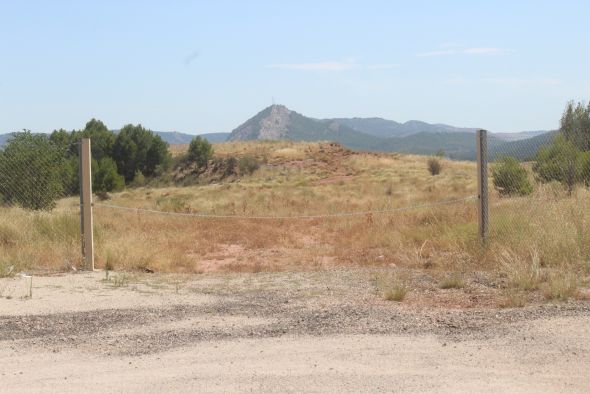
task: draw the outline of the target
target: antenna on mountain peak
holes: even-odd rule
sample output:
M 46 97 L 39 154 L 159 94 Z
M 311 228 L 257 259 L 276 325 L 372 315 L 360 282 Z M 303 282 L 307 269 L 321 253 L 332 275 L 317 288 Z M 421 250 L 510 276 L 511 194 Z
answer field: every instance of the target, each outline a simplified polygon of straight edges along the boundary
M 275 104 L 275 100 L 273 95 L 272 97 L 272 106 L 276 105 Z

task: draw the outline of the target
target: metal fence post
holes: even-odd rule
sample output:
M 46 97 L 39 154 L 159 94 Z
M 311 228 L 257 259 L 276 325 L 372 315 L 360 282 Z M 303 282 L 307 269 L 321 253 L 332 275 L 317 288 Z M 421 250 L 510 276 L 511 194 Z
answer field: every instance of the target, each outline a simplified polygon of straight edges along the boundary
M 488 173 L 487 140 L 487 130 L 477 130 L 476 134 L 477 146 L 477 152 L 478 196 L 478 231 L 480 239 L 485 243 L 488 237 L 489 214 L 488 209 Z
M 81 216 L 82 242 L 82 249 L 84 260 L 84 269 L 94 271 L 94 256 L 93 233 L 92 198 L 91 162 L 91 145 L 90 138 L 82 138 L 80 145 L 80 182 Z

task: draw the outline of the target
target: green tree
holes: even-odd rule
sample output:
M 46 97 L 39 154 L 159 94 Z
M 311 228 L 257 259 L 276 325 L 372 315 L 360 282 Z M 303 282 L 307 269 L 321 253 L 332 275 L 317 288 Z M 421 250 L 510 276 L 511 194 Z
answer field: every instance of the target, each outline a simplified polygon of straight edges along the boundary
M 77 156 L 68 156 L 70 157 L 65 157 L 61 166 L 60 174 L 60 178 L 62 182 L 64 193 L 64 195 L 74 195 L 79 193 L 79 160 Z
M 154 176 L 161 175 L 164 171 L 168 169 L 172 160 L 168 147 L 168 145 L 160 136 L 154 135 L 147 153 L 146 163 L 145 168 L 141 171 L 147 176 Z
M 140 125 L 136 126 L 130 124 L 123 127 L 117 136 L 114 143 L 112 157 L 115 161 L 120 174 L 124 176 L 126 183 L 132 182 L 137 171 L 139 171 L 146 176 L 153 176 L 169 167 L 171 159 L 167 144 L 158 136 L 151 131 L 144 128 Z
M 533 166 L 533 170 L 541 182 L 557 181 L 567 186 L 569 192 L 571 193 L 576 182 L 579 177 L 578 168 L 579 151 L 574 144 L 562 134 L 559 134 L 551 145 L 540 149 L 537 155 L 535 164 Z
M 69 132 L 63 129 L 55 130 L 50 134 L 49 139 L 55 146 L 63 151 L 68 155 L 77 155 L 77 141 L 73 137 L 73 132 Z
M 5 203 L 12 204 L 18 204 L 25 208 L 37 210 L 48 210 L 54 207 L 57 199 L 64 195 L 64 183 L 62 179 L 66 158 L 62 150 L 50 141 L 47 135 L 33 134 L 28 131 L 16 133 L 0 153 L 0 196 Z
M 93 159 L 93 165 L 96 166 L 96 170 L 93 168 L 93 190 L 97 192 L 109 192 L 122 190 L 125 186 L 124 177 L 118 173 L 116 163 L 109 157 L 105 157 L 97 162 Z
M 84 129 L 77 131 L 68 132 L 64 129 L 54 130 L 50 136 L 50 140 L 56 145 L 61 147 L 68 152 L 69 155 L 78 155 L 78 143 L 81 138 L 91 138 L 91 154 L 94 159 L 99 160 L 105 157 L 112 157 L 113 151 L 113 147 L 116 137 L 114 133 L 108 129 L 106 125 L 101 121 L 94 118 L 87 122 Z
M 526 170 L 514 157 L 505 157 L 492 167 L 492 174 L 494 187 L 502 195 L 527 195 L 531 193 L 533 189 Z
M 580 151 L 586 151 L 590 150 L 590 102 L 586 108 L 583 103 L 579 102 L 575 105 L 574 102 L 569 102 L 565 109 L 560 122 L 560 133 Z
M 93 158 L 99 161 L 105 157 L 112 157 L 114 142 L 115 144 L 116 135 L 111 131 L 107 127 L 102 121 L 93 118 L 87 122 L 83 130 L 79 132 L 73 132 L 72 136 L 76 142 L 81 138 L 91 138 L 91 153 Z
M 213 148 L 211 144 L 204 138 L 197 136 L 191 140 L 188 150 L 187 159 L 191 162 L 196 163 L 198 167 L 202 167 L 206 166 L 207 162 L 212 158 L 213 154 Z
M 590 186 L 590 151 L 579 154 L 578 161 L 578 177 L 579 181 L 584 183 L 586 186 Z

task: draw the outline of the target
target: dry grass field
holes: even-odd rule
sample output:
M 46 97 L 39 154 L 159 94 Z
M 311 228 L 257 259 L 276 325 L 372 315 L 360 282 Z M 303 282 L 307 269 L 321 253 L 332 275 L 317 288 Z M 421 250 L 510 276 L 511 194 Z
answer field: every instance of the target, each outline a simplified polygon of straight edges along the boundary
M 114 194 L 106 201 L 95 201 L 95 234 L 97 267 L 120 271 L 149 271 L 175 273 L 304 271 L 346 266 L 380 268 L 374 283 L 385 299 L 418 303 L 448 303 L 463 306 L 519 306 L 547 299 L 587 298 L 590 278 L 590 190 L 579 187 L 570 198 L 558 185 L 537 185 L 533 195 L 525 198 L 501 198 L 493 192 L 491 198 L 491 235 L 489 245 L 482 246 L 476 235 L 476 207 L 474 199 L 447 205 L 427 206 L 441 201 L 465 198 L 476 195 L 475 163 L 442 160 L 442 173 L 433 177 L 427 170 L 427 157 L 412 155 L 352 152 L 330 143 L 249 142 L 215 144 L 216 156 L 253 157 L 262 164 L 252 175 L 228 178 L 218 182 L 196 182 L 191 186 L 137 187 Z M 70 270 L 80 260 L 78 205 L 77 197 L 61 200 L 53 212 L 31 212 L 16 208 L 0 207 L 0 275 L 10 275 L 23 270 L 41 272 Z M 354 216 L 296 219 L 197 218 L 113 209 L 101 204 L 179 213 L 203 213 L 244 216 L 286 216 L 317 215 L 416 207 L 409 210 Z M 186 151 L 186 146 L 173 146 L 173 154 Z M 483 290 L 473 290 L 483 284 Z

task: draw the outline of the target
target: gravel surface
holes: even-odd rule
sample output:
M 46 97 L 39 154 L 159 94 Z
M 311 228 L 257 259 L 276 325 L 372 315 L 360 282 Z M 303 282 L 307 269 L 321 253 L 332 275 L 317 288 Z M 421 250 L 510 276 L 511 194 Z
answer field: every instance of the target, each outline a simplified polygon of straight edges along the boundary
M 13 296 L 5 292 L 0 300 L 0 355 L 23 362 L 25 371 L 35 365 L 34 360 L 59 360 L 66 365 L 68 360 L 79 358 L 97 367 L 106 360 L 152 360 L 154 369 L 160 358 L 167 357 L 183 371 L 174 391 L 190 391 L 200 386 L 184 382 L 192 372 L 173 354 L 194 354 L 195 350 L 239 343 L 257 343 L 261 353 L 267 349 L 280 359 L 276 346 L 291 349 L 307 348 L 314 343 L 321 349 L 333 340 L 345 345 L 340 350 L 360 351 L 354 343 L 371 344 L 371 350 L 362 350 L 361 358 L 375 353 L 386 362 L 395 363 L 398 356 L 391 348 L 383 354 L 372 344 L 387 343 L 408 355 L 413 346 L 436 346 L 437 352 L 443 347 L 488 347 L 499 343 L 503 349 L 511 343 L 529 343 L 525 350 L 546 352 L 552 338 L 536 330 L 541 327 L 578 327 L 578 336 L 567 335 L 567 344 L 552 343 L 559 351 L 574 359 L 568 372 L 575 372 L 578 368 L 590 372 L 590 332 L 590 303 L 581 301 L 562 303 L 541 303 L 516 309 L 426 307 L 421 303 L 384 301 L 374 283 L 375 272 L 371 270 L 339 270 L 301 273 L 273 273 L 188 276 L 138 275 L 116 274 L 124 284 L 115 286 L 115 280 L 105 281 L 103 273 L 96 273 L 34 278 L 33 297 L 29 299 L 17 296 L 20 287 L 26 287 L 25 278 L 0 279 L 0 289 L 10 288 Z M 385 385 L 380 387 L 352 379 L 350 387 L 326 386 L 322 382 L 330 377 L 312 369 L 304 373 L 313 375 L 319 385 L 310 391 L 355 390 L 364 387 L 387 392 L 391 387 L 386 385 L 393 377 L 382 371 L 376 381 Z M 208 387 L 205 391 L 232 391 L 237 390 L 280 391 L 255 379 L 256 373 L 266 376 L 266 371 L 252 371 L 245 381 L 238 379 L 235 386 Z M 3 371 L 11 365 L 1 362 L 2 379 L 18 384 L 20 374 Z M 256 360 L 251 347 L 241 348 L 242 357 L 233 361 Z M 134 391 L 127 387 L 93 387 L 97 391 Z M 561 389 L 561 383 L 575 378 L 566 376 L 555 379 Z M 77 376 L 80 387 L 92 381 Z M 473 290 L 468 288 L 456 293 L 459 298 Z M 316 355 L 312 346 L 307 357 L 312 360 Z M 423 386 L 424 390 L 445 391 L 429 386 Z M 379 369 L 361 369 L 365 375 Z M 408 391 L 423 391 L 420 387 L 411 386 Z M 162 379 L 174 378 L 169 370 Z M 302 388 L 295 380 L 292 391 Z M 217 352 L 200 355 L 205 360 Z M 51 371 L 47 364 L 36 369 Z M 573 356 L 569 348 L 579 349 Z M 419 375 L 419 366 L 412 372 Z

